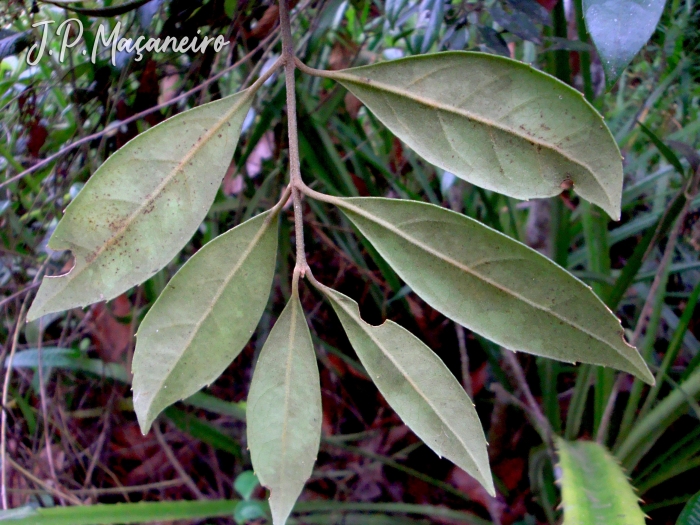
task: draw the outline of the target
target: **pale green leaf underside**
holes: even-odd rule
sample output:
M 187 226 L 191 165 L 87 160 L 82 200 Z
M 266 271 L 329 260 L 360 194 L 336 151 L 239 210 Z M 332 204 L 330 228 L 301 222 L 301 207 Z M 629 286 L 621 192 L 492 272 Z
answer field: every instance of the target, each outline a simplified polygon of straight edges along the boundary
M 252 335 L 267 304 L 275 269 L 278 233 L 276 220 L 266 212 L 240 225 L 210 242 L 192 257 L 174 276 L 140 325 L 133 362 L 134 408 L 143 433 L 147 432 L 156 416 L 169 405 L 193 394 L 216 379 L 240 352 Z
M 570 362 L 583 362 L 612 367 L 628 372 L 651 384 L 655 381 L 637 350 L 625 342 L 620 322 L 589 287 L 536 251 L 470 218 L 431 204 L 380 198 L 347 198 L 334 201 L 405 282 L 430 305 L 451 319 L 507 348 Z
M 264 345 L 255 368 L 247 403 L 247 438 L 254 470 L 261 483 L 271 490 L 269 502 L 274 525 L 284 525 L 311 472 L 319 451 L 322 417 L 320 385 L 315 353 L 309 331 L 298 296 L 294 294 L 277 321 Z
M 627 478 L 615 460 L 604 447 L 596 443 L 583 441 L 570 442 L 558 438 L 557 443 L 561 473 L 562 506 L 564 515 L 563 525 L 588 525 L 595 524 L 618 525 L 645 525 L 645 516 L 639 506 L 637 497 Z
M 253 94 L 247 90 L 233 96 L 186 111 L 139 135 L 115 153 L 98 169 L 68 208 L 50 240 L 49 247 L 55 250 L 72 250 L 76 264 L 68 274 L 44 279 L 28 315 L 29 321 L 46 314 L 111 299 L 149 278 L 170 262 L 189 240 L 206 216 L 235 150 L 243 120 L 251 104 Z
M 624 69 L 647 42 L 654 32 L 664 9 L 667 0 L 583 0 L 583 8 L 587 29 L 598 51 L 605 72 L 608 88 L 613 85 Z
M 447 52 L 397 60 L 325 74 L 340 82 L 353 93 L 394 133 L 429 162 L 481 187 L 521 199 L 554 196 L 572 183 L 580 196 L 600 206 L 613 218 L 619 218 L 623 175 L 620 151 L 602 118 L 579 92 L 554 78 L 517 61 L 482 53 L 464 52 Z
M 323 286 L 322 291 L 331 303 L 343 326 L 352 345 L 371 378 L 388 403 L 411 429 L 437 454 L 448 459 L 477 479 L 491 495 L 495 494 L 486 448 L 487 444 L 481 424 L 473 404 L 462 387 L 439 358 L 421 341 L 399 325 L 390 321 L 375 327 L 364 322 L 361 318 L 357 303 L 343 294 Z

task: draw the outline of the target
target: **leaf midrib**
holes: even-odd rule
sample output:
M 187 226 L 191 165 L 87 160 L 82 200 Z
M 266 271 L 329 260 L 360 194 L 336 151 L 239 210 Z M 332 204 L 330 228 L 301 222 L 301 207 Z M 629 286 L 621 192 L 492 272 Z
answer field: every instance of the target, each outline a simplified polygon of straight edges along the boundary
M 459 434 L 452 426 L 449 421 L 443 417 L 439 411 L 430 400 L 412 379 L 404 369 L 382 345 L 371 332 L 368 328 L 380 329 L 388 323 L 396 324 L 388 321 L 377 327 L 373 327 L 364 321 L 360 316 L 359 307 L 356 307 L 357 313 L 349 311 L 343 303 L 343 301 L 337 301 L 347 314 L 358 319 L 361 328 L 396 368 L 404 378 L 428 405 L 438 417 L 447 427 L 457 439 L 472 460 L 483 479 L 484 475 L 481 471 L 478 460 L 476 459 L 467 445 L 462 439 Z
M 338 199 L 340 206 L 347 208 L 386 229 L 421 249 L 430 255 L 450 264 L 513 297 L 524 302 L 534 308 L 553 316 L 594 339 L 612 348 L 627 361 L 626 356 L 622 355 L 619 350 L 606 341 L 595 334 L 553 311 L 537 304 L 532 301 L 488 278 L 467 266 L 447 256 L 435 251 L 429 246 L 409 235 L 393 225 L 358 207 L 348 203 L 347 201 Z M 623 344 L 627 344 L 622 338 Z M 384 251 L 377 247 L 378 250 Z
M 282 459 L 280 469 L 278 480 L 280 487 L 287 478 L 286 471 L 287 464 L 286 457 L 288 444 L 287 440 L 289 417 L 289 408 L 291 385 L 292 358 L 294 351 L 296 333 L 297 303 L 299 299 L 294 293 L 291 299 L 291 323 L 289 335 L 289 346 L 287 356 L 285 374 L 285 386 L 284 413 L 282 432 L 280 439 L 282 451 L 281 456 Z
M 543 141 L 535 137 L 519 133 L 513 129 L 469 111 L 442 103 L 432 99 L 424 97 L 403 89 L 370 78 L 343 72 L 334 71 L 329 76 L 339 81 L 358 85 L 371 90 L 388 92 L 394 95 L 410 99 L 415 102 L 434 109 L 452 113 L 477 122 L 485 126 L 495 128 L 512 135 L 518 138 L 550 150 L 585 169 L 596 181 L 604 191 L 608 200 L 612 203 L 612 198 L 594 170 L 584 161 L 576 158 L 552 143 Z

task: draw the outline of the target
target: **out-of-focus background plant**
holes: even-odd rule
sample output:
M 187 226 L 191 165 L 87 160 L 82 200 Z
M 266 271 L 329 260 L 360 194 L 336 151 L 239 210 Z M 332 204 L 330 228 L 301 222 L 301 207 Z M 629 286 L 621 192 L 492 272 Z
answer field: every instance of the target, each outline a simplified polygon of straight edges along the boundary
M 371 385 L 331 311 L 307 290 L 302 295 L 320 363 L 324 413 L 321 454 L 296 514 L 297 523 L 450 523 L 553 524 L 561 522 L 559 478 L 567 482 L 542 425 L 572 441 L 583 437 L 607 447 L 626 472 L 654 523 L 673 524 L 700 485 L 700 310 L 695 308 L 700 294 L 700 200 L 694 179 L 700 171 L 700 12 L 692 0 L 668 0 L 653 36 L 626 68 L 614 69 L 590 42 L 583 15 L 595 1 L 308 0 L 297 3 L 292 24 L 303 62 L 321 69 L 337 69 L 434 51 L 475 50 L 508 56 L 533 65 L 580 89 L 605 117 L 624 155 L 625 181 L 622 219 L 617 224 L 570 192 L 549 200 L 522 202 L 472 186 L 426 163 L 400 142 L 351 94 L 316 77 L 299 77 L 298 102 L 302 170 L 311 185 L 328 194 L 399 197 L 449 206 L 541 251 L 585 281 L 617 313 L 658 380 L 655 388 L 595 366 L 573 366 L 527 356 L 520 357 L 525 380 L 504 360 L 498 347 L 449 321 L 417 298 L 368 244 L 360 244 L 350 224 L 332 209 L 308 200 L 307 241 L 310 266 L 322 281 L 358 299 L 365 319 L 377 324 L 387 317 L 401 323 L 438 353 L 474 400 L 490 442 L 489 453 L 498 495 L 493 499 L 467 474 L 436 456 L 407 429 Z M 187 519 L 194 523 L 266 523 L 265 495 L 252 474 L 245 441 L 245 402 L 256 357 L 290 294 L 288 278 L 276 280 L 267 310 L 253 339 L 231 368 L 208 389 L 166 410 L 148 435 L 141 436 L 133 411 L 130 388 L 135 329 L 175 271 L 207 241 L 277 202 L 287 163 L 283 80 L 273 77 L 260 92 L 244 126 L 239 146 L 209 215 L 181 256 L 143 285 L 109 303 L 20 323 L 44 272 L 55 275 L 72 267 L 67 255 L 50 251 L 46 244 L 63 211 L 103 160 L 140 132 L 185 109 L 232 94 L 279 56 L 278 9 L 275 2 L 247 0 L 54 2 L 5 0 L 0 8 L 0 246 L 1 361 L 5 364 L 2 389 L 3 491 L 15 517 L 32 514 L 33 508 L 102 503 L 172 502 L 153 507 L 133 505 L 100 519 L 95 508 L 72 510 L 65 523 L 135 523 Z M 149 53 L 139 62 L 133 54 L 102 52 L 94 64 L 89 57 L 99 24 L 111 30 L 119 21 L 130 38 L 223 34 L 231 44 L 220 53 Z M 57 26 L 69 17 L 81 20 L 85 40 L 59 60 L 59 39 L 34 67 L 26 64 L 27 48 L 42 39 L 36 20 L 54 20 Z M 278 275 L 288 275 L 293 264 L 293 223 L 289 209 L 282 216 Z M 590 457 L 593 466 L 597 452 L 572 448 L 565 457 Z M 593 478 L 597 490 L 620 490 Z M 602 55 L 601 34 L 590 28 Z M 682 519 L 694 523 L 692 509 Z M 644 20 L 629 18 L 632 29 Z

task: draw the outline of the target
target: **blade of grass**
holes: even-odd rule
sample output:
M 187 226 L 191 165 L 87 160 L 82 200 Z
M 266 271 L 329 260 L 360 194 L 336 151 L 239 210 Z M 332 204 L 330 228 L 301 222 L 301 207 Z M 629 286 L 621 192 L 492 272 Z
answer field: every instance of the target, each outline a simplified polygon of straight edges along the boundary
M 681 348 L 685 334 L 693 317 L 694 311 L 700 296 L 700 282 L 695 287 L 687 303 L 678 325 L 672 337 L 661 365 L 656 375 L 656 384 L 651 389 L 639 414 L 639 417 L 646 415 L 657 398 L 664 379 L 667 375 L 670 368 L 675 361 Z
M 629 433 L 616 448 L 614 453 L 627 471 L 632 471 L 646 453 L 656 442 L 670 425 L 687 412 L 688 408 L 688 401 L 696 399 L 700 391 L 700 370 L 696 370 L 683 382 L 659 403 L 643 418 L 634 425 Z
M 215 426 L 201 420 L 195 416 L 171 406 L 164 411 L 165 416 L 180 430 L 200 441 L 209 445 L 219 450 L 227 452 L 239 459 L 242 459 L 241 447 L 238 442 L 229 436 L 223 433 Z

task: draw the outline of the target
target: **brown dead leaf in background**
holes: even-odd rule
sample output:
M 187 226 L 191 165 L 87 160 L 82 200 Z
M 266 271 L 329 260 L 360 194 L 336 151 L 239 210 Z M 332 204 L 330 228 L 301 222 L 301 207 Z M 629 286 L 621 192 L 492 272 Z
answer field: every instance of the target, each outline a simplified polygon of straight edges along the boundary
M 352 64 L 358 52 L 358 46 L 351 42 L 339 41 L 334 44 L 329 57 L 329 70 L 340 70 L 349 68 Z
M 45 446 L 39 454 L 32 470 L 33 474 L 45 481 L 52 481 L 52 476 L 48 458 L 49 450 Z M 51 457 L 57 477 L 66 469 L 66 454 L 59 444 L 53 444 L 50 449 Z
M 363 104 L 356 96 L 349 92 L 347 92 L 344 98 L 345 107 L 348 113 L 352 119 L 357 119 L 359 114 L 360 109 L 363 107 Z
M 454 467 L 451 472 L 448 481 L 456 488 L 465 494 L 472 500 L 482 505 L 489 513 L 495 525 L 500 525 L 503 513 L 506 506 L 504 502 L 497 498 L 490 496 L 479 482 L 467 473 L 458 467 Z
M 132 323 L 122 322 L 116 318 L 126 318 L 132 314 L 132 305 L 126 295 L 122 294 L 108 304 L 99 303 L 92 308 L 92 316 L 89 326 L 96 352 L 103 361 L 113 363 L 123 363 L 134 337 Z
M 525 469 L 525 460 L 521 457 L 511 457 L 500 461 L 500 462 L 492 467 L 493 472 L 503 483 L 506 488 L 510 491 L 514 490 L 520 483 L 523 477 Z
M 262 39 L 268 36 L 277 23 L 279 16 L 279 9 L 277 5 L 273 4 L 266 10 L 261 18 L 257 20 L 254 27 L 246 34 L 246 38 Z
M 168 63 L 165 69 L 165 74 L 160 81 L 160 94 L 158 98 L 158 104 L 161 105 L 173 99 L 178 94 L 177 85 L 179 84 L 180 78 L 176 67 Z

